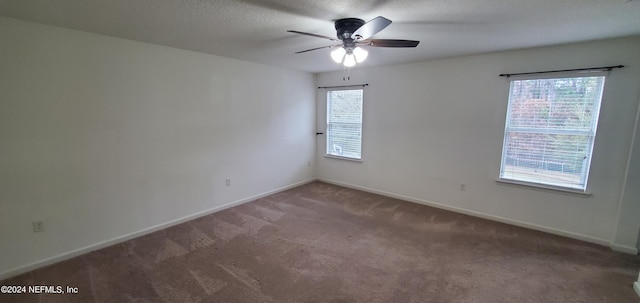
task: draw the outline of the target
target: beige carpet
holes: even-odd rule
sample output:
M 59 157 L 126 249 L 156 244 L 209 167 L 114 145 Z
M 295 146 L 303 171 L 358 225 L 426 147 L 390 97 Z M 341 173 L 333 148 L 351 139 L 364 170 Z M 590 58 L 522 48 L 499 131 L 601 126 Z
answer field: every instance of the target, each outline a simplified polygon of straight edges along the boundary
M 0 295 L 0 302 L 365 302 L 559 302 L 636 303 L 640 302 L 632 287 L 640 268 L 640 257 L 611 252 L 608 248 L 411 203 L 319 182 L 315 182 L 107 248 L 0 282 L 4 285 L 57 285 L 77 287 L 79 294 Z

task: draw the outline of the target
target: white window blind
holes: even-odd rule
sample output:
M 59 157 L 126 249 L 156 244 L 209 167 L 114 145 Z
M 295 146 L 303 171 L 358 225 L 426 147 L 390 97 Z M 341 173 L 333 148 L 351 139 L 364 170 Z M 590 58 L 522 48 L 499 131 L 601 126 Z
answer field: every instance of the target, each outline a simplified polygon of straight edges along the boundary
M 511 81 L 500 175 L 500 179 L 526 182 L 584 191 L 586 190 L 588 175 L 603 89 L 605 80 L 605 76 L 586 76 L 566 78 L 517 80 Z
M 362 134 L 363 89 L 353 89 L 349 90 L 333 90 L 327 91 L 327 109 L 326 154 L 329 156 L 360 160 L 361 158 Z

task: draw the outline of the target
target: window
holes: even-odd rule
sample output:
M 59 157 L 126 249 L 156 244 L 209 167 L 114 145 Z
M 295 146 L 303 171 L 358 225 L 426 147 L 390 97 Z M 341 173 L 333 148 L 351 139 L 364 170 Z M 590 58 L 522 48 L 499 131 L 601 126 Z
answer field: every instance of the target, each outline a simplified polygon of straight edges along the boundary
M 361 160 L 362 131 L 363 89 L 356 89 L 354 90 L 331 90 L 327 92 L 327 118 L 326 155 L 348 159 Z
M 510 180 L 580 191 L 586 191 L 587 181 L 605 77 L 592 75 L 567 78 L 521 80 L 511 80 L 500 174 L 500 180 Z

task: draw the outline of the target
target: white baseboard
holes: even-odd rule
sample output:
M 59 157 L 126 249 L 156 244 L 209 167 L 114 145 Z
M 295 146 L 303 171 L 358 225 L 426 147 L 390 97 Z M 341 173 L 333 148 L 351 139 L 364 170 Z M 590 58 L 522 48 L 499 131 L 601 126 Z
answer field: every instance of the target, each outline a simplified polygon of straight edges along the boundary
M 549 227 L 493 215 L 471 210 L 455 207 L 434 202 L 412 197 L 394 193 L 375 189 L 326 179 L 319 178 L 318 181 L 324 182 L 350 188 L 364 191 L 389 197 L 434 207 L 459 213 L 481 218 L 526 228 L 536 230 L 570 238 L 605 246 L 611 246 L 611 242 L 606 240 L 584 235 Z M 622 250 L 622 246 L 616 246 L 621 248 L 620 252 L 632 253 L 632 251 L 628 249 Z M 635 253 L 637 254 L 637 249 Z
M 608 246 L 614 251 L 630 254 L 635 255 L 639 254 L 638 253 L 638 249 L 636 247 L 632 247 L 623 245 L 619 245 L 612 243 Z
M 17 275 L 46 266 L 76 257 L 86 253 L 100 249 L 148 234 L 201 217 L 252 201 L 267 196 L 309 183 L 316 181 L 316 179 L 310 179 L 295 183 L 268 191 L 260 194 L 248 197 L 186 216 L 134 232 L 83 247 L 57 255 L 52 257 L 15 268 L 0 273 L 0 281 Z
M 640 295 L 640 281 L 637 281 L 636 283 L 635 281 L 633 287 L 635 291 L 638 295 L 639 297 Z

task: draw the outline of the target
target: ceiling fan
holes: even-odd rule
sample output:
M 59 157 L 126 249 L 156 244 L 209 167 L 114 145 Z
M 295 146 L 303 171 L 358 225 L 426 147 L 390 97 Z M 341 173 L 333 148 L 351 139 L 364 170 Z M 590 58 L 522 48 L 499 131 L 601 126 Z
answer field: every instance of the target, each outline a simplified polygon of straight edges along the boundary
M 335 21 L 335 28 L 337 32 L 337 39 L 321 35 L 292 30 L 288 30 L 288 32 L 326 39 L 340 43 L 332 45 L 314 48 L 296 52 L 296 54 L 327 48 L 337 48 L 331 52 L 331 56 L 334 61 L 342 64 L 347 67 L 351 67 L 365 60 L 368 56 L 368 52 L 360 46 L 381 47 L 399 47 L 403 48 L 416 47 L 420 41 L 410 40 L 386 39 L 368 39 L 385 28 L 393 22 L 381 16 L 379 16 L 367 22 L 361 19 L 355 18 L 349 18 L 339 19 Z

